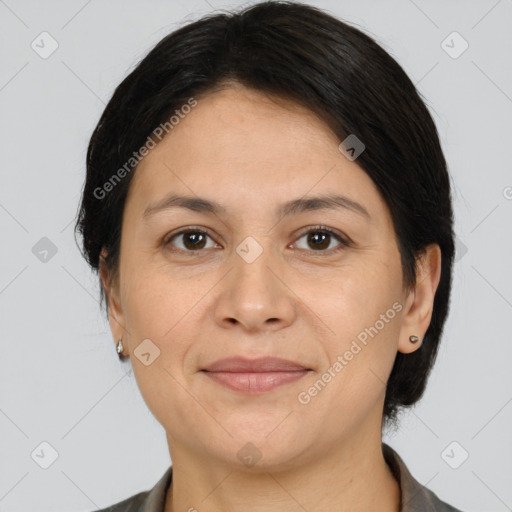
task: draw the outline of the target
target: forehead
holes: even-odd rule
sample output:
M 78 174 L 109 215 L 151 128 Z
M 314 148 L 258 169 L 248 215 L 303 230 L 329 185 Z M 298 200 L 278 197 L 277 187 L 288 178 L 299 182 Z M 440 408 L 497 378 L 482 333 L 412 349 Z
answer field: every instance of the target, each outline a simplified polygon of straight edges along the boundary
M 147 165 L 167 151 L 172 151 L 182 162 L 188 158 L 195 160 L 199 158 L 213 161 L 235 159 L 241 162 L 246 162 L 267 160 L 269 166 L 272 160 L 277 164 L 284 155 L 287 161 L 300 160 L 311 151 L 321 152 L 336 149 L 338 144 L 337 137 L 316 114 L 296 103 L 237 85 L 208 94 L 197 99 L 197 105 L 179 120 L 175 118 L 178 122 L 158 146 L 144 161 Z M 195 150 L 192 152 L 182 152 L 178 156 L 175 151 L 180 148 Z
M 197 106 L 189 110 L 154 149 L 139 163 L 130 187 L 130 195 L 140 208 L 146 209 L 148 203 L 172 191 L 205 197 L 214 197 L 219 203 L 237 205 L 240 210 L 254 207 L 256 199 L 261 207 L 310 195 L 329 194 L 341 194 L 359 202 L 365 202 L 369 211 L 378 214 L 380 197 L 374 183 L 355 161 L 348 160 L 338 149 L 339 139 L 316 114 L 293 102 L 281 100 L 237 85 L 197 98 Z

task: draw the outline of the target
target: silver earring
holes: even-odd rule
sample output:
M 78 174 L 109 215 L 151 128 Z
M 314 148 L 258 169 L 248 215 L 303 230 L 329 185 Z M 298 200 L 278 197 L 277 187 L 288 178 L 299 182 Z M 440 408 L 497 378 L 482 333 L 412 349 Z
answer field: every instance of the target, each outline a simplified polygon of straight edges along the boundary
M 409 338 L 410 342 L 413 343 L 417 343 L 419 341 L 419 337 L 412 335 Z
M 122 338 L 121 337 L 118 341 L 117 348 L 117 352 L 120 358 L 122 357 L 122 353 L 124 349 L 122 342 Z

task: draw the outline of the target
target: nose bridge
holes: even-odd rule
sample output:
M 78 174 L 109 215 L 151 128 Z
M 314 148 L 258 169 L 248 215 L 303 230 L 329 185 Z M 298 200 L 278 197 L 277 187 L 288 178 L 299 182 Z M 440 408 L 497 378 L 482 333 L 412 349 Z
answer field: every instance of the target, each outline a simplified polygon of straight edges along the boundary
M 258 240 L 254 237 L 248 236 L 233 250 L 232 259 L 233 270 L 229 274 L 224 284 L 225 288 L 219 299 L 216 310 L 217 320 L 224 323 L 240 323 L 250 330 L 268 328 L 268 324 L 277 325 L 287 325 L 292 322 L 295 314 L 294 296 L 279 278 L 280 259 L 274 252 L 271 243 L 271 237 L 263 237 Z
M 276 289 L 275 276 L 271 269 L 278 266 L 277 258 L 274 257 L 270 237 L 260 237 L 258 240 L 252 236 L 248 236 L 236 247 L 233 257 L 234 271 L 232 277 L 232 292 L 238 295 L 239 304 L 246 303 L 255 302 L 254 306 L 257 307 L 257 302 L 261 303 L 259 307 L 264 303 L 268 304 L 278 290 Z

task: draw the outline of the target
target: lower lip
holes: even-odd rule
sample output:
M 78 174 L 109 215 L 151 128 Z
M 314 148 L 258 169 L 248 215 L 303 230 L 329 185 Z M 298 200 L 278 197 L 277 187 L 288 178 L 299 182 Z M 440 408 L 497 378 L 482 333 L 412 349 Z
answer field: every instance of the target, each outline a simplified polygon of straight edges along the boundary
M 207 376 L 222 385 L 233 390 L 249 394 L 255 394 L 270 391 L 282 385 L 297 381 L 308 373 L 308 370 L 300 371 L 288 371 L 266 372 L 246 372 L 242 373 L 226 372 L 204 372 Z

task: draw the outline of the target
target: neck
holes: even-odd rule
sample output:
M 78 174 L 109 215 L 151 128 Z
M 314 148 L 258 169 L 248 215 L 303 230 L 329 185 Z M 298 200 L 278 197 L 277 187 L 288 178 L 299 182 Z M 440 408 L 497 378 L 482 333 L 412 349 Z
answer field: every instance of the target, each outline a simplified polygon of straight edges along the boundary
M 165 512 L 188 511 L 225 512 L 251 510 L 251 512 L 292 510 L 318 512 L 335 510 L 341 512 L 366 512 L 373 509 L 382 512 L 399 512 L 400 502 L 400 488 L 383 457 L 380 435 L 372 438 L 352 439 L 336 449 L 303 463 L 297 463 L 293 468 L 282 471 L 258 470 L 243 471 L 218 461 L 209 460 L 184 450 L 172 450 L 173 470 L 172 484 L 167 493 Z

